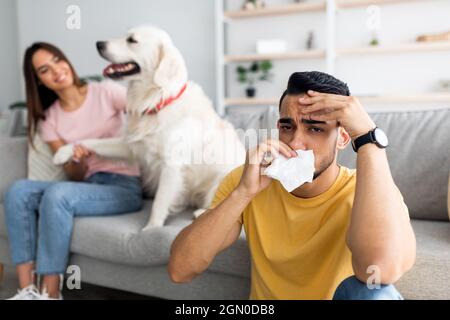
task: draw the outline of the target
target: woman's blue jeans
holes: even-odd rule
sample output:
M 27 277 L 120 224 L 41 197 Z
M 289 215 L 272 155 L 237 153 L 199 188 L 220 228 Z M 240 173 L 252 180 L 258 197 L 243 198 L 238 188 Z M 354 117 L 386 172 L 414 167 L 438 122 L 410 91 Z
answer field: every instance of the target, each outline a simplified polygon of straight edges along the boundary
M 11 257 L 15 265 L 31 262 L 36 262 L 36 273 L 44 275 L 49 274 L 64 274 L 68 263 L 74 217 L 108 216 L 122 214 L 139 210 L 142 206 L 142 191 L 140 178 L 110 173 L 101 172 L 93 175 L 83 182 L 49 182 L 22 180 L 15 182 L 7 191 L 4 198 L 5 216 L 9 239 Z

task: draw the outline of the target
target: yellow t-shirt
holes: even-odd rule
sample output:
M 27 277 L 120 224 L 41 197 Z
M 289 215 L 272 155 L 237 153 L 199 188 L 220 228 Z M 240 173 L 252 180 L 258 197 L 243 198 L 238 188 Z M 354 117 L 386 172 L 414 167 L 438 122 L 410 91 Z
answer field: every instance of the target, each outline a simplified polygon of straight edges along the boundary
M 345 242 L 355 193 L 356 171 L 340 166 L 338 178 L 328 190 L 318 196 L 306 199 L 296 197 L 285 190 L 281 184 L 275 180 L 252 200 L 241 216 L 240 221 L 244 226 L 251 255 L 251 288 L 250 299 L 331 299 L 338 285 L 345 279 L 354 274 L 351 261 L 351 253 Z M 243 173 L 243 165 L 227 175 L 219 186 L 211 206 L 213 208 L 220 204 L 237 186 Z

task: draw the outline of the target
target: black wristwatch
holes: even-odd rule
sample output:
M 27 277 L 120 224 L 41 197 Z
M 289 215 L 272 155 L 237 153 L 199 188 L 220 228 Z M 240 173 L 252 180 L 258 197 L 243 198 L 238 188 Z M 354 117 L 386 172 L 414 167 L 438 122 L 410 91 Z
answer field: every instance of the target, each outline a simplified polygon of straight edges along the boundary
M 384 131 L 377 127 L 374 130 L 370 131 L 366 134 L 363 135 L 352 141 L 352 146 L 354 151 L 357 152 L 360 147 L 368 143 L 373 143 L 379 147 L 380 148 L 385 148 L 389 145 L 387 136 Z

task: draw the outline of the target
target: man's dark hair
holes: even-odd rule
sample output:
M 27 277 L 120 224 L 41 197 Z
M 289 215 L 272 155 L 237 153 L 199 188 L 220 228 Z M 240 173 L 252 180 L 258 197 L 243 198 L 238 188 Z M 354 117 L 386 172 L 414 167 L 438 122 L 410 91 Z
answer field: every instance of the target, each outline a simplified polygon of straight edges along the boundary
M 296 72 L 291 75 L 288 82 L 287 88 L 281 97 L 279 104 L 280 110 L 282 102 L 286 95 L 295 95 L 305 93 L 309 90 L 325 93 L 341 95 L 350 96 L 350 92 L 347 84 L 326 73 L 315 71 L 309 72 Z

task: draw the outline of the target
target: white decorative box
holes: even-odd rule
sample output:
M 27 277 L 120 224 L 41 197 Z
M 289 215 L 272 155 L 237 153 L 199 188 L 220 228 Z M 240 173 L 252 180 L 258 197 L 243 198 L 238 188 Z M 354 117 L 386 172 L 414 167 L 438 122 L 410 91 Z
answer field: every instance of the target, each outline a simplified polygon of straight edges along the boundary
M 268 39 L 264 40 L 258 40 L 256 46 L 256 50 L 258 54 L 267 54 L 282 53 L 286 52 L 287 48 L 287 43 L 285 40 L 275 39 Z

